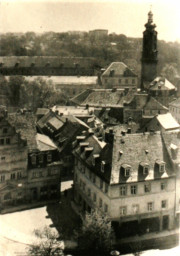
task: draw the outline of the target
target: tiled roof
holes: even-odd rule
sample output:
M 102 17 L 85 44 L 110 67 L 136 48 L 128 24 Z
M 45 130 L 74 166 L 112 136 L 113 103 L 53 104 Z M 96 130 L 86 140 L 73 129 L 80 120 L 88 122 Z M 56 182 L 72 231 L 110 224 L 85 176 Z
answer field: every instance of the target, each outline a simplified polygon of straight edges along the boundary
M 174 90 L 177 88 L 165 78 L 161 77 L 158 77 L 154 79 L 150 84 L 150 90 Z
M 28 140 L 27 141 L 27 143 L 29 151 L 36 150 L 37 150 L 36 133 L 36 129 L 35 116 L 31 113 L 27 113 L 25 114 L 9 114 L 8 116 L 8 120 L 11 125 L 16 128 L 16 132 L 20 132 L 22 139 Z
M 0 59 L 0 63 L 2 63 L 2 67 L 0 68 L 8 68 L 15 67 L 15 64 L 18 64 L 18 67 L 44 67 L 47 65 L 50 67 L 54 67 L 58 68 L 63 67 L 67 68 L 70 67 L 75 67 L 75 64 L 79 64 L 80 67 L 84 67 L 84 68 L 93 66 L 93 64 L 95 61 L 95 59 L 90 57 L 86 58 L 82 57 L 67 57 L 47 56 L 1 56 Z
M 130 89 L 126 92 L 122 89 L 115 89 L 117 90 L 109 89 L 94 89 L 88 92 L 85 96 L 83 92 L 84 97 L 81 97 L 84 99 L 80 99 L 80 95 L 77 95 L 79 96 L 73 98 L 72 101 L 77 102 L 79 102 L 79 104 L 84 106 L 88 104 L 90 106 L 99 106 L 97 107 L 103 106 L 107 107 L 114 106 L 118 107 L 116 106 L 122 107 L 125 102 L 131 102 L 134 96 L 134 90 L 130 90 Z
M 154 179 L 166 178 L 172 175 L 172 170 L 168 161 L 168 157 L 166 156 L 161 137 L 160 133 L 153 134 L 147 133 L 142 134 L 127 134 L 124 136 L 116 136 L 114 140 L 113 150 L 112 165 L 111 177 L 110 184 L 133 182 Z M 158 160 L 166 162 L 166 173 L 160 173 L 157 169 L 156 162 Z M 123 163 L 131 166 L 131 175 L 128 177 L 123 176 L 122 167 Z M 143 162 L 149 164 L 149 171 L 148 175 L 143 176 L 140 166 Z
M 144 109 L 152 110 L 156 109 L 157 110 L 168 110 L 168 108 L 163 105 L 158 101 L 156 99 L 152 97 L 150 97 L 146 104 L 145 103 Z
M 169 106 L 180 107 L 180 98 L 177 98 L 177 99 L 169 103 Z
M 156 117 L 161 126 L 166 130 L 175 129 L 179 129 L 180 127 L 180 126 L 176 120 L 175 120 L 171 114 L 172 113 L 168 113 L 164 114 L 160 114 L 157 116 Z
M 127 65 L 122 62 L 114 62 L 112 63 L 111 63 L 109 67 L 106 69 L 102 75 L 103 77 L 107 77 L 111 76 L 116 77 L 116 76 L 120 77 L 118 76 L 127 77 L 135 77 L 137 76 L 130 68 L 129 69 Z

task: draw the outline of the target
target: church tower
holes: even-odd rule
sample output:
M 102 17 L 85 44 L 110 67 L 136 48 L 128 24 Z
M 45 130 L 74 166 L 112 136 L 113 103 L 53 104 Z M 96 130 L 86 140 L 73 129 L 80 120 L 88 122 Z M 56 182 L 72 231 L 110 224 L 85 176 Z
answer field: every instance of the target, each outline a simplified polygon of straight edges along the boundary
M 143 33 L 143 48 L 141 62 L 142 67 L 141 70 L 141 90 L 142 90 L 146 89 L 150 82 L 152 82 L 155 77 L 156 79 L 157 69 L 157 61 L 158 63 L 157 55 L 158 51 L 157 50 L 157 33 L 155 30 L 156 25 L 153 22 L 153 15 L 151 11 L 148 14 L 148 21 L 145 25 L 146 30 Z

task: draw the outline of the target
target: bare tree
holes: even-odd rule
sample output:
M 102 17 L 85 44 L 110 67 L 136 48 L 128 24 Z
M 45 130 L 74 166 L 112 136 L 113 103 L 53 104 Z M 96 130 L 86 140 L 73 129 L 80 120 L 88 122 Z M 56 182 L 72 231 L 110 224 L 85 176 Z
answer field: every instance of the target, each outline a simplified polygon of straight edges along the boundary
M 60 237 L 57 231 L 52 231 L 52 229 L 47 226 L 43 227 L 45 228 L 39 230 L 39 229 L 34 230 L 35 237 L 37 238 L 37 241 L 28 247 L 28 255 L 31 256 L 60 256 L 64 255 L 63 252 L 63 243 L 61 239 L 60 241 Z

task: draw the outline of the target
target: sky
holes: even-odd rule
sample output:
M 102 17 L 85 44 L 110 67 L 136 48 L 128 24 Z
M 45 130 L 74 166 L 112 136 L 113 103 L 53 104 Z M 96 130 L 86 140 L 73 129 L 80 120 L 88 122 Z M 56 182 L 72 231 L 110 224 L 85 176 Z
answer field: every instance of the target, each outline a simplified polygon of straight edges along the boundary
M 142 37 L 142 33 L 144 29 L 144 25 L 147 20 L 147 14 L 150 9 L 150 5 L 154 16 L 154 21 L 157 26 L 158 38 L 167 41 L 180 41 L 180 0 L 100 0 L 48 0 L 0 0 L 0 33 L 13 32 L 23 32 L 32 31 L 40 33 L 50 31 L 59 32 L 72 31 L 76 30 L 81 31 L 87 31 L 95 29 L 108 29 L 109 33 L 114 32 L 118 34 L 124 34 L 133 37 Z

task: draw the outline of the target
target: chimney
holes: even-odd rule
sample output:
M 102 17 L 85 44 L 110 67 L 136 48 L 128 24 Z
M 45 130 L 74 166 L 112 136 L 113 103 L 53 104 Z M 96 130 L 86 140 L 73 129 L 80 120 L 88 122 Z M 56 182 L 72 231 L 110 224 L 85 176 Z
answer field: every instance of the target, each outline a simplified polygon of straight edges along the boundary
M 130 126 L 127 130 L 127 134 L 131 134 L 131 129 Z
M 110 130 L 108 131 L 110 132 L 105 132 L 105 142 L 108 143 L 113 144 L 114 138 L 114 134 L 112 129 Z

